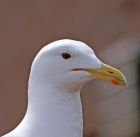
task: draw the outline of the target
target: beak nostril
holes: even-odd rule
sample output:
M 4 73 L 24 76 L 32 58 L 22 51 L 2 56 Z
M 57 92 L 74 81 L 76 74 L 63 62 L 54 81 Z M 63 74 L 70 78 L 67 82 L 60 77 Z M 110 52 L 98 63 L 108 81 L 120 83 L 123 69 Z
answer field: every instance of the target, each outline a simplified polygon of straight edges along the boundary
M 115 72 L 109 71 L 106 72 L 113 74 Z

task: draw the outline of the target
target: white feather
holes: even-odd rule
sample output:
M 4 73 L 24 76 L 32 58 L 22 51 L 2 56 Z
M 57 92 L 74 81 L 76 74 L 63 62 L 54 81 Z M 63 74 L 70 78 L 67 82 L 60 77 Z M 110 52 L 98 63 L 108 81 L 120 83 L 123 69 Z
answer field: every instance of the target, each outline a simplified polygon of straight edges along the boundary
M 82 137 L 83 133 L 83 124 L 82 109 L 80 95 L 80 90 L 82 86 L 86 83 L 92 79 L 88 77 L 90 75 L 86 72 L 80 71 L 74 72 L 70 69 L 79 68 L 101 68 L 101 63 L 95 55 L 92 49 L 88 47 L 85 43 L 79 41 L 69 40 L 62 40 L 56 41 L 44 47 L 37 55 L 34 60 L 32 65 L 31 70 L 29 81 L 28 96 L 28 106 L 26 114 L 24 118 L 20 124 L 11 132 L 3 137 Z M 71 59 L 65 59 L 60 55 L 65 52 L 67 52 L 71 55 Z

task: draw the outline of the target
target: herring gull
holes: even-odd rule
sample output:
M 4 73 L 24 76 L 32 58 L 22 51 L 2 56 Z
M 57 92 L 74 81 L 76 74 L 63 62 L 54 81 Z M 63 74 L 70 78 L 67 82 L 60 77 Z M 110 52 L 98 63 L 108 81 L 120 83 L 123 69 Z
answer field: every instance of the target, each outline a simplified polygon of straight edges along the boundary
M 14 130 L 7 134 L 2 137 L 83 137 L 83 122 L 82 109 L 80 95 L 80 91 L 84 84 L 96 78 L 102 79 L 110 82 L 116 85 L 126 86 L 126 79 L 122 72 L 116 69 L 105 64 L 97 58 L 93 50 L 86 44 L 82 42 L 68 39 L 63 39 L 51 43 L 41 49 L 35 58 L 32 64 L 31 69 L 28 86 L 28 104 L 27 111 L 23 120 Z

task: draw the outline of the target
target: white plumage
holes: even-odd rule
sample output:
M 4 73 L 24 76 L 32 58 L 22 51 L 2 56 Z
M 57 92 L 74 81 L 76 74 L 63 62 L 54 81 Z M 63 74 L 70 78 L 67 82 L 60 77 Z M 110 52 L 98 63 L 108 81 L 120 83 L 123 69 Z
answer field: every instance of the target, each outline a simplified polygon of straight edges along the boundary
M 103 69 L 103 64 L 95 55 L 92 49 L 88 47 L 85 43 L 78 41 L 70 40 L 66 39 L 64 40 L 60 40 L 53 42 L 42 48 L 35 58 L 32 65 L 30 74 L 28 92 L 28 106 L 26 114 L 24 118 L 20 124 L 11 132 L 3 137 L 82 137 L 83 133 L 83 120 L 81 103 L 80 94 L 80 90 L 83 85 L 91 80 L 96 77 L 110 81 L 113 83 L 113 79 L 117 82 L 113 84 L 119 84 L 124 85 L 126 82 L 124 77 L 121 72 L 113 68 L 106 66 Z M 115 72 L 115 74 L 106 72 L 105 68 L 110 69 Z M 110 79 L 105 77 L 110 77 Z

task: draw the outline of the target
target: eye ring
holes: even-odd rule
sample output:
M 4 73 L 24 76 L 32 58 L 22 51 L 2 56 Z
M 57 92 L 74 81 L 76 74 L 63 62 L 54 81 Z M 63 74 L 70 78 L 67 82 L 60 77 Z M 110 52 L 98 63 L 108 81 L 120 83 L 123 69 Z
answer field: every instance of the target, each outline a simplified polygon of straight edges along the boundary
M 65 52 L 60 55 L 65 59 L 67 59 L 71 58 L 71 55 L 69 53 Z

